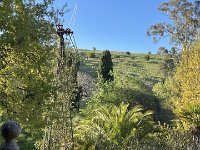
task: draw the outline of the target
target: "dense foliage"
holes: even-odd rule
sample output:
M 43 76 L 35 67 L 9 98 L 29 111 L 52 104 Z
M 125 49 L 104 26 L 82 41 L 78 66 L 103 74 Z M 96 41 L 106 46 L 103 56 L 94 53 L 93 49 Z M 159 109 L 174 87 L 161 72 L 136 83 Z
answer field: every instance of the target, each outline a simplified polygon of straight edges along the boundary
M 56 63 L 55 58 L 56 57 L 55 44 L 54 28 L 53 20 L 47 20 L 43 17 L 47 15 L 52 16 L 53 11 L 47 10 L 49 3 L 37 4 L 33 5 L 33 0 L 25 3 L 20 0 L 15 2 L 11 1 L 2 1 L 0 7 L 0 28 L 1 32 L 0 45 L 1 52 L 0 89 L 0 104 L 1 116 L 3 112 L 4 117 L 20 121 L 23 127 L 28 127 L 32 126 L 39 127 L 44 126 L 44 119 L 42 114 L 48 109 L 47 104 L 49 99 L 54 93 L 54 88 L 53 79 L 54 74 L 53 69 Z
M 120 149 L 122 145 L 126 143 L 130 140 L 133 139 L 139 141 L 143 139 L 146 135 L 152 131 L 153 125 L 153 121 L 151 116 L 152 112 L 148 111 L 144 113 L 142 113 L 142 108 L 138 106 L 135 107 L 128 111 L 128 104 L 125 104 L 121 103 L 118 107 L 116 106 L 111 107 L 111 106 L 107 107 L 103 106 L 99 108 L 94 109 L 87 117 L 79 121 L 79 125 L 77 126 L 75 130 L 76 130 L 77 141 L 80 147 L 84 149 L 88 149 L 92 148 L 99 149 Z
M 0 75 L 0 115 L 1 123 L 9 119 L 18 121 L 21 125 L 25 136 L 21 139 L 26 139 L 26 135 L 31 134 L 29 135 L 34 142 L 36 147 L 50 148 L 55 149 L 64 144 L 62 142 L 71 132 L 69 127 L 70 121 L 63 121 L 64 118 L 68 117 L 69 113 L 70 102 L 74 99 L 75 96 L 77 67 L 77 58 L 74 52 L 66 51 L 66 57 L 74 60 L 66 67 L 58 75 L 57 71 L 57 57 L 59 60 L 59 52 L 56 44 L 55 23 L 59 16 L 64 14 L 65 9 L 55 11 L 53 7 L 53 1 L 46 1 L 37 2 L 33 0 L 29 1 L 18 0 L 16 1 L 1 1 L 0 6 L 0 27 L 1 32 L 0 37 L 0 62 L 1 66 Z M 55 136 L 58 139 L 55 141 Z M 59 130 L 64 127 L 62 131 Z M 23 149 L 30 149 L 26 147 Z M 32 144 L 31 147 L 35 147 Z M 71 143 L 69 138 L 69 143 Z
M 196 150 L 200 149 L 200 103 L 199 99 L 200 93 L 200 43 L 198 38 L 199 30 L 197 30 L 198 20 L 197 18 L 199 2 L 193 3 L 183 0 L 171 0 L 161 5 L 160 10 L 170 16 L 175 21 L 173 25 L 165 24 L 158 24 L 150 28 L 149 34 L 155 37 L 163 37 L 167 32 L 171 37 L 171 41 L 182 45 L 181 53 L 177 52 L 176 47 L 168 50 L 163 47 L 159 49 L 158 55 L 150 54 L 133 54 L 129 52 L 123 53 L 104 51 L 100 58 L 96 57 L 100 54 L 95 47 L 88 54 L 84 49 L 81 53 L 94 59 L 81 58 L 81 63 L 76 49 L 70 48 L 65 48 L 66 64 L 60 70 L 57 60 L 62 61 L 57 44 L 55 26 L 55 22 L 58 14 L 63 15 L 63 11 L 56 12 L 53 8 L 53 0 L 37 2 L 33 0 L 28 1 L 18 0 L 4 0 L 0 2 L 0 36 L 0 124 L 10 119 L 18 121 L 24 130 L 18 139 L 18 143 L 22 150 L 40 149 L 44 150 L 71 149 L 109 149 L 122 150 L 130 149 L 143 150 L 147 149 L 166 150 Z M 73 111 L 76 106 L 78 111 Z M 1 144 L 4 140 L 0 138 Z

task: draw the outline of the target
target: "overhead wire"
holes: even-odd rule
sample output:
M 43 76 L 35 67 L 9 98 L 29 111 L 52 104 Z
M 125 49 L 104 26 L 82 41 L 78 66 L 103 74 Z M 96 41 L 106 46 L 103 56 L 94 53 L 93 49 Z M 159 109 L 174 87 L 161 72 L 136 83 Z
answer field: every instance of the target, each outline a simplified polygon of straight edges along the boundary
M 72 15 L 68 26 L 70 27 L 73 27 L 75 23 L 77 11 L 77 5 L 78 5 L 77 1 L 76 1 L 74 9 L 72 13 Z M 72 22 L 72 26 L 71 25 Z
M 72 27 L 74 27 L 75 22 L 76 18 L 77 10 L 77 4 L 78 6 L 77 2 L 76 2 L 74 10 L 74 15 Z
M 69 24 L 69 27 L 70 29 L 74 27 L 75 22 L 77 13 L 78 3 L 77 1 L 76 1 L 72 14 Z M 76 41 L 74 35 L 75 34 L 70 34 L 69 37 L 69 39 L 72 45 L 72 47 L 76 49 L 77 52 L 77 48 Z
M 77 47 L 74 35 L 70 36 L 72 35 L 68 36 L 70 37 L 70 41 L 71 41 L 74 48 L 78 48 Z

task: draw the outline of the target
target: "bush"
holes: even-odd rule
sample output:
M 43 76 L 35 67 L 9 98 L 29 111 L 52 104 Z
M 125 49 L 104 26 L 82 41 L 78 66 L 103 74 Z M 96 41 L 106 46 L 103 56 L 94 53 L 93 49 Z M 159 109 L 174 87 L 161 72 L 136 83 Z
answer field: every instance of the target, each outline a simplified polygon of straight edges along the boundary
M 128 55 L 132 54 L 131 53 L 127 51 L 126 54 Z
M 152 112 L 150 111 L 145 111 L 140 107 L 142 106 L 136 106 L 130 110 L 128 110 L 128 104 L 121 103 L 119 106 L 102 106 L 97 108 L 92 111 L 91 110 L 90 116 L 86 119 L 84 119 L 80 120 L 80 125 L 75 128 L 75 132 L 77 136 L 77 138 L 81 139 L 80 141 L 80 145 L 88 146 L 87 147 L 87 149 L 93 149 L 95 146 L 95 149 L 121 149 L 122 144 L 134 138 L 137 142 L 145 138 L 150 133 L 153 131 L 153 127 L 154 125 L 152 117 Z
M 94 52 L 88 52 L 88 58 L 96 58 L 96 56 Z
M 156 133 L 150 134 L 152 135 L 148 137 L 143 141 L 138 144 L 139 149 L 144 149 L 161 150 L 187 150 L 185 149 L 192 150 L 199 150 L 200 146 L 193 141 L 192 134 L 191 135 L 192 131 L 190 130 L 182 130 L 182 128 L 173 128 L 166 125 L 164 126 L 158 126 L 157 130 L 159 131 Z
M 144 57 L 147 62 L 150 58 L 150 55 L 148 54 L 144 56 Z

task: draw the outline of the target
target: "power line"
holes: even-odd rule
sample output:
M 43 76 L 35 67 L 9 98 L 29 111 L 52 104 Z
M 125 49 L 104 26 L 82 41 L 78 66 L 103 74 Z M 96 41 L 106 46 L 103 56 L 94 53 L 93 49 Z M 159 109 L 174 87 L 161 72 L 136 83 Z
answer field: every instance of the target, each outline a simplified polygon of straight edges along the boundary
M 77 7 L 78 3 L 76 1 L 75 5 L 71 18 L 69 23 L 69 27 L 71 27 L 71 28 L 74 27 L 75 22 L 77 13 Z M 72 22 L 72 26 L 71 25 Z

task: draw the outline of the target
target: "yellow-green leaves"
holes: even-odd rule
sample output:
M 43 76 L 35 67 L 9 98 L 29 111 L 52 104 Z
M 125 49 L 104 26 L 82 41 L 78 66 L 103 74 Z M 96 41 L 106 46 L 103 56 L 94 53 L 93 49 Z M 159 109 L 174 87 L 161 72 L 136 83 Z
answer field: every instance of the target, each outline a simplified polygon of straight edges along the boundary
M 48 103 L 49 99 L 53 94 L 54 83 L 53 85 L 55 63 L 56 57 L 56 52 L 52 50 L 55 48 L 53 35 L 51 31 L 54 30 L 50 20 L 48 20 L 44 17 L 37 18 L 35 15 L 38 10 L 37 5 L 29 5 L 30 1 L 25 2 L 21 0 L 14 1 L 8 0 L 6 1 L 2 1 L 0 8 L 0 31 L 3 31 L 0 35 L 0 52 L 3 53 L 2 57 L 0 60 L 0 64 L 2 64 L 0 71 L 0 103 L 6 104 L 1 106 L 8 116 L 12 119 L 18 120 L 23 127 L 28 127 L 30 128 L 35 127 L 37 128 L 42 125 L 43 121 L 44 121 L 43 114 L 46 110 L 46 103 Z M 44 12 L 40 12 L 43 17 L 48 10 L 43 5 Z
M 176 103 L 176 111 L 177 113 L 180 117 L 185 127 L 196 126 L 200 124 L 200 73 L 200 42 L 199 40 L 196 44 L 189 49 L 185 49 L 182 54 L 182 59 L 180 65 L 177 69 L 177 71 L 175 75 L 176 79 L 179 81 L 180 85 L 181 95 L 178 99 Z

